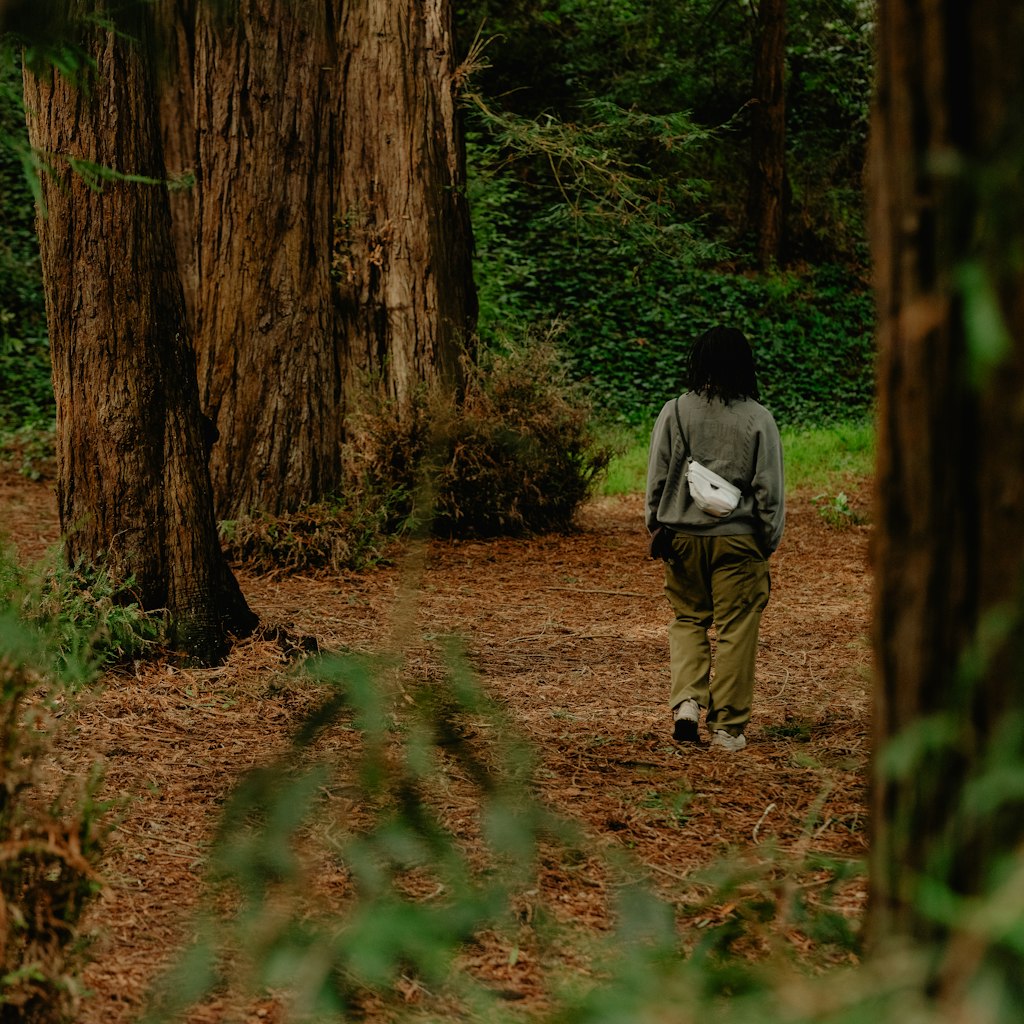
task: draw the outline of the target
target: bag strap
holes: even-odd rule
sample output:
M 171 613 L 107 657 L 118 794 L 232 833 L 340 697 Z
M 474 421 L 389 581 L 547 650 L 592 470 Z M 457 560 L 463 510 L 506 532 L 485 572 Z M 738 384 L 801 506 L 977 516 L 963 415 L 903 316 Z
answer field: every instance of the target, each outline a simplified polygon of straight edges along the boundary
M 681 395 L 674 404 L 674 408 L 677 426 L 683 441 L 684 447 L 684 461 L 689 461 L 691 458 L 690 446 L 683 429 L 679 412 L 679 405 L 681 401 Z M 748 486 L 744 484 L 738 488 L 741 494 L 747 495 L 748 491 Z
M 675 411 L 676 421 L 682 436 L 685 450 L 683 459 L 673 462 L 670 466 L 666 478 L 664 489 L 670 491 L 676 486 L 677 478 L 681 475 L 683 466 L 689 459 L 690 455 L 688 443 L 682 430 L 678 407 L 680 399 L 678 397 L 674 407 Z
M 689 444 L 682 426 L 679 410 L 679 406 L 681 401 L 681 396 L 675 400 L 674 407 L 675 417 L 678 429 L 684 445 L 684 462 L 689 461 L 691 456 Z

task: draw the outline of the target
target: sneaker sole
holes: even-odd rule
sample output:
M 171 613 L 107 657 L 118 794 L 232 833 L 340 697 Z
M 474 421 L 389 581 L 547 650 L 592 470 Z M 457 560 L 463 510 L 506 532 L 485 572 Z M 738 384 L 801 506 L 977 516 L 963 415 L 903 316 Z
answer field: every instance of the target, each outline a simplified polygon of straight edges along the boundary
M 688 719 L 678 719 L 674 722 L 673 733 L 673 738 L 676 742 L 685 743 L 699 743 L 698 722 Z
M 747 744 L 745 737 L 735 737 L 732 742 L 720 740 L 716 734 L 712 741 L 712 746 L 730 752 L 738 752 L 746 748 Z

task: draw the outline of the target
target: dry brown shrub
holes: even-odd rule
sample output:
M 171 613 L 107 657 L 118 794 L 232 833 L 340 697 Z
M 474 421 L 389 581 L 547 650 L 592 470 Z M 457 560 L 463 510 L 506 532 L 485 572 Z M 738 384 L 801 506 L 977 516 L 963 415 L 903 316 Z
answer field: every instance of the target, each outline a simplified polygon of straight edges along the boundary
M 442 536 L 483 537 L 569 530 L 577 513 L 611 458 L 611 450 L 599 442 L 591 426 L 592 409 L 584 393 L 569 384 L 551 344 L 534 343 L 483 354 L 478 361 L 463 360 L 463 386 L 458 393 L 440 384 L 426 388 L 404 409 L 368 389 L 365 404 L 352 418 L 347 456 L 348 472 L 372 492 L 417 496 L 406 507 L 415 520 L 431 521 L 433 532 Z
M 391 518 L 386 497 L 373 501 L 360 493 L 334 501 L 326 501 L 306 506 L 295 512 L 278 515 L 259 513 L 221 524 L 222 544 L 229 559 L 246 565 L 258 572 L 284 571 L 360 569 L 386 560 L 390 542 L 388 525 Z
M 348 416 L 344 461 L 345 491 L 335 498 L 280 515 L 260 513 L 222 524 L 222 539 L 228 558 L 262 572 L 358 569 L 386 561 L 395 536 L 426 527 L 439 536 L 486 537 L 567 531 L 613 454 L 592 432 L 590 404 L 580 390 L 569 385 L 551 345 L 533 344 L 495 354 L 486 352 L 479 362 L 464 358 L 461 386 L 457 391 L 442 381 L 424 388 L 403 404 L 388 396 L 381 381 L 366 381 Z
M 2 693 L 0 777 L 0 1020 L 44 1024 L 72 1020 L 81 992 L 78 972 L 82 965 L 76 926 L 86 903 L 99 887 L 96 872 L 104 829 L 104 810 L 92 797 L 99 779 L 73 780 L 78 791 L 55 794 L 39 769 L 52 744 L 52 725 L 45 681 L 14 657 L 0 656 L 0 689 Z

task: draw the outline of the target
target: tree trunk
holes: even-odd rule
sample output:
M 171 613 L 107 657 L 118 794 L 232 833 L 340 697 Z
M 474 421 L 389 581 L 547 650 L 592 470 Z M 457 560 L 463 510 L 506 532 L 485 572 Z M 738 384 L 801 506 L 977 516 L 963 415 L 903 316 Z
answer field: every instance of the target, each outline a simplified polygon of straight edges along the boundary
M 1003 970 L 1005 983 L 1020 986 L 1019 958 L 1002 961 L 996 937 L 960 932 L 948 918 L 929 912 L 928 891 L 971 897 L 993 885 L 995 868 L 1024 840 L 1024 805 L 1017 789 L 1000 788 L 999 777 L 1024 770 L 1024 647 L 1024 529 L 1024 280 L 1019 255 L 1024 238 L 1024 119 L 1024 8 L 1015 0 L 982 0 L 970 6 L 955 0 L 888 0 L 878 8 L 878 83 L 872 153 L 872 234 L 880 324 L 875 613 L 876 689 L 870 932 L 876 947 L 892 941 L 952 943 L 940 970 L 941 990 L 961 997 L 982 962 Z
M 451 0 L 366 0 L 342 5 L 339 46 L 342 52 L 337 200 L 338 210 L 334 260 L 340 314 L 341 349 L 348 388 L 358 388 L 368 374 L 383 376 L 387 391 L 402 407 L 421 383 L 436 378 L 457 380 L 460 353 L 475 327 L 476 304 L 471 262 L 472 239 L 465 193 L 465 154 L 455 112 L 454 53 Z
M 195 344 L 195 324 L 198 289 L 195 236 L 198 192 L 195 179 L 198 161 L 195 86 L 196 0 L 161 0 L 153 5 L 156 42 L 155 66 L 163 157 L 167 174 L 173 185 L 169 193 L 173 242 L 184 295 L 187 321 Z
M 96 188 L 64 167 L 65 160 L 85 160 L 124 173 L 163 179 L 153 93 L 145 52 L 125 35 L 144 41 L 147 29 L 140 9 L 138 23 L 119 26 L 120 32 L 95 30 L 90 44 L 98 69 L 88 88 L 78 88 L 56 75 L 45 81 L 26 73 L 25 83 L 30 139 L 36 148 L 52 155 L 60 169 L 42 180 L 46 211 L 38 223 L 51 343 L 57 413 L 58 505 L 69 562 L 105 566 L 118 580 L 132 578 L 144 608 L 167 610 L 174 641 L 203 660 L 214 660 L 224 651 L 227 632 L 251 629 L 255 622 L 221 554 L 204 458 L 193 352 L 186 331 L 183 301 L 171 241 L 167 193 L 162 186 L 121 179 L 101 181 Z
M 217 514 L 227 519 L 259 508 L 280 514 L 338 490 L 347 390 L 364 387 L 369 376 L 382 376 L 389 394 L 404 403 L 425 380 L 457 377 L 459 355 L 476 321 L 464 153 L 456 122 L 450 0 L 292 3 L 288 0 L 244 0 L 231 16 L 206 3 L 190 11 L 194 0 L 164 0 L 179 18 L 164 18 L 164 36 L 182 82 L 170 74 L 162 91 L 165 148 L 177 173 L 195 169 L 195 194 L 175 200 L 176 239 L 197 346 L 201 404 L 221 432 L 210 462 Z M 195 107 L 182 117 L 192 94 Z
M 213 450 L 210 467 L 218 516 L 229 519 L 258 508 L 280 514 L 334 491 L 338 485 L 343 421 L 331 278 L 333 123 L 336 116 L 334 95 L 333 0 L 296 4 L 288 0 L 244 0 L 229 14 L 212 4 L 198 4 L 195 23 L 178 32 L 184 39 L 194 32 L 194 143 L 191 154 L 197 180 L 193 211 L 181 205 L 175 214 L 192 220 L 179 237 L 193 239 L 194 315 L 202 407 L 220 430 L 221 441 Z M 189 126 L 172 104 L 165 104 L 165 137 L 180 136 Z M 189 147 L 175 144 L 184 164 Z
M 785 212 L 785 72 L 786 0 L 760 0 L 757 17 L 753 84 L 751 177 L 749 195 L 749 219 L 756 236 L 756 254 L 759 266 L 766 270 L 780 261 L 784 238 Z

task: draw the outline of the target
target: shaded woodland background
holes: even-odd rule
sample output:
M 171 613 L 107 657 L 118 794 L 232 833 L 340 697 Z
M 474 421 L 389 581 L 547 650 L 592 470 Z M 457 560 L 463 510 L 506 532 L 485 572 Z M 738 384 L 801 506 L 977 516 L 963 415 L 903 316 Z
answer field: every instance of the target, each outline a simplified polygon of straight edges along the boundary
M 47 17 L 59 7 L 4 4 L 4 155 L 4 244 L 0 280 L 5 441 L 32 474 L 54 449 L 57 508 L 67 563 L 38 574 L 4 561 L 4 795 L 5 1007 L 24 1019 L 53 1020 L 77 999 L 74 937 L 109 836 L 99 777 L 72 770 L 61 795 L 37 773 L 62 761 L 49 725 L 106 662 L 178 649 L 215 663 L 249 633 L 291 655 L 310 654 L 316 640 L 259 620 L 242 587 L 246 554 L 295 570 L 297 549 L 327 548 L 316 570 L 386 563 L 393 543 L 420 566 L 435 504 L 447 540 L 571 529 L 613 453 L 606 430 L 642 428 L 676 379 L 683 346 L 708 321 L 729 320 L 752 335 L 769 405 L 784 424 L 829 425 L 876 410 L 871 815 L 866 921 L 844 989 L 778 988 L 749 970 L 756 952 L 735 942 L 737 921 L 777 921 L 778 903 L 736 897 L 708 942 L 685 932 L 637 888 L 621 909 L 624 972 L 608 961 L 589 992 L 553 1008 L 555 1020 L 612 1020 L 618 1006 L 660 1018 L 659 992 L 701 994 L 688 1006 L 742 1019 L 770 991 L 795 1019 L 1017 1020 L 1022 1000 L 1020 768 L 1024 754 L 1022 617 L 1024 480 L 1021 213 L 1024 10 L 1016 3 L 693 2 L 675 10 L 628 0 L 603 3 L 289 5 L 247 0 L 236 12 L 183 2 L 147 7 L 68 6 L 89 16 L 70 35 Z M 350 1013 L 354 990 L 438 977 L 510 897 L 447 826 L 441 780 L 453 766 L 479 797 L 479 828 L 499 864 L 524 866 L 558 827 L 527 795 L 529 756 L 497 726 L 504 713 L 454 654 L 447 670 L 396 691 L 388 655 L 343 650 L 318 666 L 327 697 L 298 728 L 290 753 L 240 778 L 210 860 L 243 915 L 279 895 L 326 774 L 305 759 L 326 730 L 352 729 L 361 798 L 374 815 L 331 847 L 364 902 L 355 931 L 289 916 L 253 960 L 268 985 L 313 962 L 323 965 L 310 1013 Z M 216 988 L 225 950 L 201 928 L 169 991 L 187 1002 Z M 262 265 L 227 282 L 203 268 L 232 265 L 249 251 Z M 235 159 L 245 134 L 265 148 L 253 167 Z M 318 88 L 281 93 L 283 74 Z M 21 131 L 20 85 L 24 82 L 30 147 Z M 60 215 L 33 221 L 32 198 Z
M 757 16 L 751 6 L 708 1 L 664 9 L 650 3 L 455 4 L 461 114 L 465 124 L 482 342 L 487 345 L 553 331 L 575 377 L 589 382 L 611 414 L 641 424 L 673 389 L 680 357 L 693 335 L 712 318 L 736 322 L 756 344 L 768 402 L 783 422 L 817 422 L 865 415 L 871 407 L 873 304 L 869 290 L 863 178 L 871 85 L 871 4 L 848 2 L 790 2 L 787 9 L 784 219 L 776 254 L 766 267 L 759 266 L 756 212 L 752 207 Z M 17 151 L 3 148 L 5 244 L 0 289 L 4 336 L 4 424 L 9 430 L 33 419 L 47 422 L 51 402 L 41 287 L 35 261 L 34 210 Z M 19 77 L 8 62 L 3 122 L 11 134 L 20 132 Z

